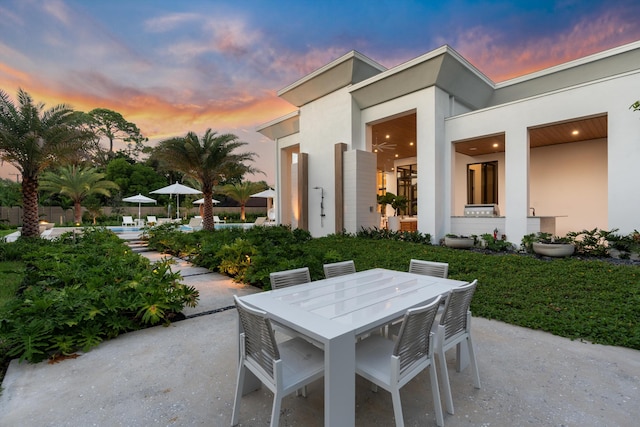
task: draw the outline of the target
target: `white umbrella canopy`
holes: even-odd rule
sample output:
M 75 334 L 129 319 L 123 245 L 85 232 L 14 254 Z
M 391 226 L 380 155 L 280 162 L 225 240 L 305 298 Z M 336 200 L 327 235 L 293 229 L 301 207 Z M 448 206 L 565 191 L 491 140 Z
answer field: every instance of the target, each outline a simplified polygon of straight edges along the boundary
M 201 194 L 201 191 L 187 186 L 176 182 L 176 183 L 170 185 L 150 192 L 156 194 L 163 194 L 176 195 L 177 199 L 176 218 L 180 218 L 179 213 L 179 194 Z
M 268 189 L 252 195 L 250 197 L 270 198 L 274 198 L 276 197 L 276 193 L 275 190 L 268 188 L 270 189 Z
M 136 195 L 128 197 L 122 199 L 124 202 L 137 203 L 139 208 L 138 211 L 138 217 L 140 220 L 141 214 L 141 204 L 144 203 L 157 203 L 157 201 L 141 194 Z
M 270 221 L 275 220 L 275 213 L 273 210 L 273 203 L 272 199 L 275 199 L 276 195 L 276 191 L 268 187 L 268 189 L 252 195 L 249 197 L 258 198 L 267 198 L 267 213 Z
M 193 202 L 193 204 L 197 204 L 201 205 L 204 204 L 204 197 Z M 215 199 L 212 199 L 212 203 L 215 204 L 217 204 L 221 202 Z

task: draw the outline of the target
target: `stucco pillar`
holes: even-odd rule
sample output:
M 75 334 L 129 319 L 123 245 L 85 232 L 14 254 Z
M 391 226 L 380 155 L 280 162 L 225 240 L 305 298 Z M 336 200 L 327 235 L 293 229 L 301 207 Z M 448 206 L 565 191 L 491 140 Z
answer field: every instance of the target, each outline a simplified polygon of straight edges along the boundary
M 498 235 L 506 234 L 507 241 L 519 245 L 522 237 L 527 234 L 527 219 L 529 208 L 529 187 L 528 183 L 529 173 L 529 150 L 528 131 L 526 127 L 521 125 L 520 127 L 513 127 L 506 130 L 505 137 L 505 190 L 506 198 L 504 205 L 506 210 L 500 214 L 505 216 L 505 230 L 498 230 Z
M 451 196 L 444 173 L 450 173 L 446 163 L 446 149 L 450 149 L 445 136 L 444 118 L 449 106 L 449 95 L 435 86 L 425 91 L 425 97 L 417 108 L 417 136 L 418 194 L 419 203 L 418 216 L 418 228 L 421 233 L 430 233 L 434 241 L 443 234 L 446 226 L 445 206 L 451 203 Z

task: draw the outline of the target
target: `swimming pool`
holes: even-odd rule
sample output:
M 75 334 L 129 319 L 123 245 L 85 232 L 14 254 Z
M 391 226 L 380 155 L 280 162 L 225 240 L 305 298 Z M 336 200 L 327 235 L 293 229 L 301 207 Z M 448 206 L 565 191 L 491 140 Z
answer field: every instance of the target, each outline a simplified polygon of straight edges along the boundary
M 216 229 L 237 228 L 242 228 L 246 230 L 253 227 L 255 223 L 224 223 L 220 224 L 216 223 L 215 226 Z M 117 234 L 122 233 L 128 233 L 141 232 L 143 228 L 137 227 L 108 226 L 107 228 Z M 186 225 L 180 225 L 180 231 L 192 231 L 193 229 Z

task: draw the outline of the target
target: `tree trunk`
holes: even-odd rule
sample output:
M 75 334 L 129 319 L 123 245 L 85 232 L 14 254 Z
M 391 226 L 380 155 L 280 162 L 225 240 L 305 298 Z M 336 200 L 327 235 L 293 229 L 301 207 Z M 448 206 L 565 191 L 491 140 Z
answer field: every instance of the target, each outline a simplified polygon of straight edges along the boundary
M 22 186 L 24 215 L 21 236 L 26 237 L 40 237 L 39 224 L 38 199 L 38 176 L 23 176 Z
M 82 223 L 82 209 L 81 202 L 79 201 L 74 201 L 74 221 L 77 225 Z
M 244 221 L 245 219 L 245 204 L 243 204 L 245 203 L 241 204 L 241 221 Z
M 213 211 L 212 196 L 212 191 L 206 191 L 208 192 L 203 192 L 204 196 L 203 211 L 203 230 L 207 230 L 212 231 L 214 230 Z

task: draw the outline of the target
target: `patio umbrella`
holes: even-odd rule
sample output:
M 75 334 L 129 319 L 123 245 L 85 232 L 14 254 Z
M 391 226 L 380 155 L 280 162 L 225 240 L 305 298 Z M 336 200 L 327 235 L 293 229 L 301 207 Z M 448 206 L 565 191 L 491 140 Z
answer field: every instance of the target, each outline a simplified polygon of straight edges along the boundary
M 193 202 L 193 204 L 197 204 L 201 205 L 204 204 L 204 197 Z M 215 199 L 212 199 L 212 203 L 215 204 L 217 204 L 221 202 Z
M 140 219 L 141 215 L 141 204 L 144 203 L 157 203 L 157 201 L 141 194 L 137 194 L 139 195 L 132 196 L 125 198 L 122 199 L 124 202 L 137 203 L 139 208 L 138 211 L 138 219 Z
M 173 195 L 175 194 L 177 199 L 176 218 L 180 218 L 179 213 L 179 194 L 201 194 L 201 191 L 184 185 L 177 182 L 173 184 L 162 188 L 157 190 L 152 191 L 149 193 L 160 194 L 166 194 Z
M 197 204 L 200 205 L 199 212 L 200 216 L 204 216 L 204 197 L 193 202 L 193 204 Z M 215 199 L 212 199 L 212 203 L 215 204 L 217 204 L 221 202 Z
M 275 198 L 276 196 L 276 191 L 270 188 L 268 189 L 252 195 L 250 197 L 270 198 Z
M 273 199 L 275 199 L 276 195 L 276 193 L 274 189 L 268 188 L 268 189 L 252 195 L 249 197 L 256 198 L 266 198 L 267 200 L 267 210 L 268 216 L 273 206 Z M 269 221 L 273 220 L 273 218 L 269 217 Z

